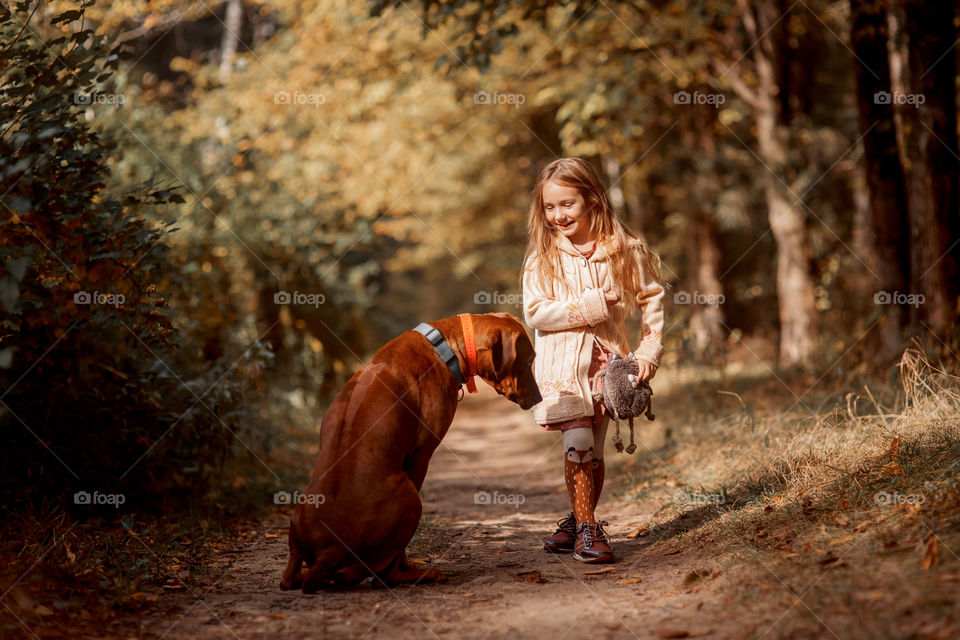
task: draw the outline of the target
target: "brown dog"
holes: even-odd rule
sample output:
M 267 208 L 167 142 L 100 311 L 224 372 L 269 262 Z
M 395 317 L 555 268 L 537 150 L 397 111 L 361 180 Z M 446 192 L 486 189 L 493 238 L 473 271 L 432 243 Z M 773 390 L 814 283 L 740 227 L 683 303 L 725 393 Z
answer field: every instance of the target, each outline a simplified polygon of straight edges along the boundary
M 460 387 L 454 374 L 424 335 L 410 330 L 385 345 L 345 386 L 329 407 L 321 422 L 319 455 L 309 483 L 292 516 L 289 534 L 290 557 L 280 587 L 285 590 L 301 587 L 304 593 L 313 593 L 326 584 L 353 585 L 372 575 L 375 583 L 386 585 L 443 580 L 443 574 L 435 568 L 419 569 L 408 565 L 405 550 L 420 521 L 422 506 L 419 494 L 431 457 L 449 427 L 456 411 Z M 532 370 L 535 351 L 522 325 L 510 314 L 472 315 L 476 348 L 477 373 L 499 393 L 526 410 L 542 400 Z M 461 371 L 468 374 L 464 335 L 459 318 L 455 316 L 429 324 L 438 329 L 458 359 Z

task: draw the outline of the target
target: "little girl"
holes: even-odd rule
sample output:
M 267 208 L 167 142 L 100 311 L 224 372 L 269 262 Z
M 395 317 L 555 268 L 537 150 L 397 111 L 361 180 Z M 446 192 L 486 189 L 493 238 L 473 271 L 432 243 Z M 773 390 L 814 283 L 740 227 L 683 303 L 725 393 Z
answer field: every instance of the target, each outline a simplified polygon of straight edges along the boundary
M 534 419 L 544 430 L 561 432 L 564 452 L 564 475 L 572 512 L 558 522 L 558 529 L 543 545 L 548 552 L 574 552 L 574 559 L 589 563 L 610 563 L 614 558 L 602 526 L 594 514 L 604 481 L 603 447 L 608 420 L 600 403 L 594 405 L 592 398 L 594 376 L 612 354 L 626 355 L 630 351 L 623 318 L 635 308 L 642 312 L 643 330 L 640 346 L 633 352 L 639 363 L 641 380 L 650 380 L 656 373 L 662 355 L 663 301 L 665 286 L 660 275 L 659 258 L 618 219 L 592 166 L 581 158 L 560 158 L 542 169 L 535 186 L 528 227 L 529 240 L 522 275 L 525 322 L 535 330 L 535 376 L 544 400 L 533 408 Z

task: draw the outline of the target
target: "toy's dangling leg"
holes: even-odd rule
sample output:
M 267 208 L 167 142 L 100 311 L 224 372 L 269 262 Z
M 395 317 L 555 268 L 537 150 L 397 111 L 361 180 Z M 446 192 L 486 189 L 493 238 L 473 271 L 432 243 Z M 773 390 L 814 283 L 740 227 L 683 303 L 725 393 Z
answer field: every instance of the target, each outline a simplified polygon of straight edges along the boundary
M 619 453 L 624 451 L 624 446 L 620 434 L 620 424 L 618 419 L 614 415 L 613 419 L 615 423 L 616 427 L 615 436 L 614 434 L 613 442 L 617 452 Z
M 626 450 L 627 454 L 632 454 L 636 451 L 636 446 L 634 436 L 634 423 L 633 418 L 629 418 L 630 438 L 630 443 Z

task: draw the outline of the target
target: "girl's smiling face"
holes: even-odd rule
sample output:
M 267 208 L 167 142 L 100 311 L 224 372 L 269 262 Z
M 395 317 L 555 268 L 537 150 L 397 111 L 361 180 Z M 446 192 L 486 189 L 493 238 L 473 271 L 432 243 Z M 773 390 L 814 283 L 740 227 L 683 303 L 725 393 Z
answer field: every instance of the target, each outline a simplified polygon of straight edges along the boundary
M 544 184 L 542 190 L 542 199 L 544 210 L 548 223 L 569 239 L 574 245 L 584 245 L 594 238 L 590 227 L 591 220 L 584 199 L 578 189 L 561 185 L 551 181 Z

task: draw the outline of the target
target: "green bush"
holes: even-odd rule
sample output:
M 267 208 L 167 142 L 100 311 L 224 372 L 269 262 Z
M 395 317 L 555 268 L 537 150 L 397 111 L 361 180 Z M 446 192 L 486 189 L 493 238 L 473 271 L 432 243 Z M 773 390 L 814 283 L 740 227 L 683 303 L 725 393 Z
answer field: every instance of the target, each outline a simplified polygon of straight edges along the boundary
M 4 502 L 24 500 L 62 502 L 81 513 L 89 507 L 75 504 L 73 492 L 122 493 L 127 507 L 146 499 L 198 491 L 210 481 L 234 439 L 223 418 L 269 353 L 257 348 L 207 363 L 178 352 L 178 336 L 159 285 L 169 270 L 165 237 L 174 227 L 147 225 L 143 209 L 184 200 L 173 190 L 149 182 L 120 193 L 106 192 L 110 169 L 106 160 L 114 145 L 88 124 L 85 110 L 124 100 L 108 88 L 121 55 L 105 48 L 104 37 L 82 28 L 83 10 L 65 12 L 51 20 L 47 30 L 61 30 L 63 35 L 37 34 L 28 3 L 19 3 L 13 11 L 0 5 L 0 213 L 0 423 L 4 442 L 0 462 L 6 474 Z M 216 384 L 229 372 L 235 382 Z M 235 375 L 249 365 L 248 375 Z

